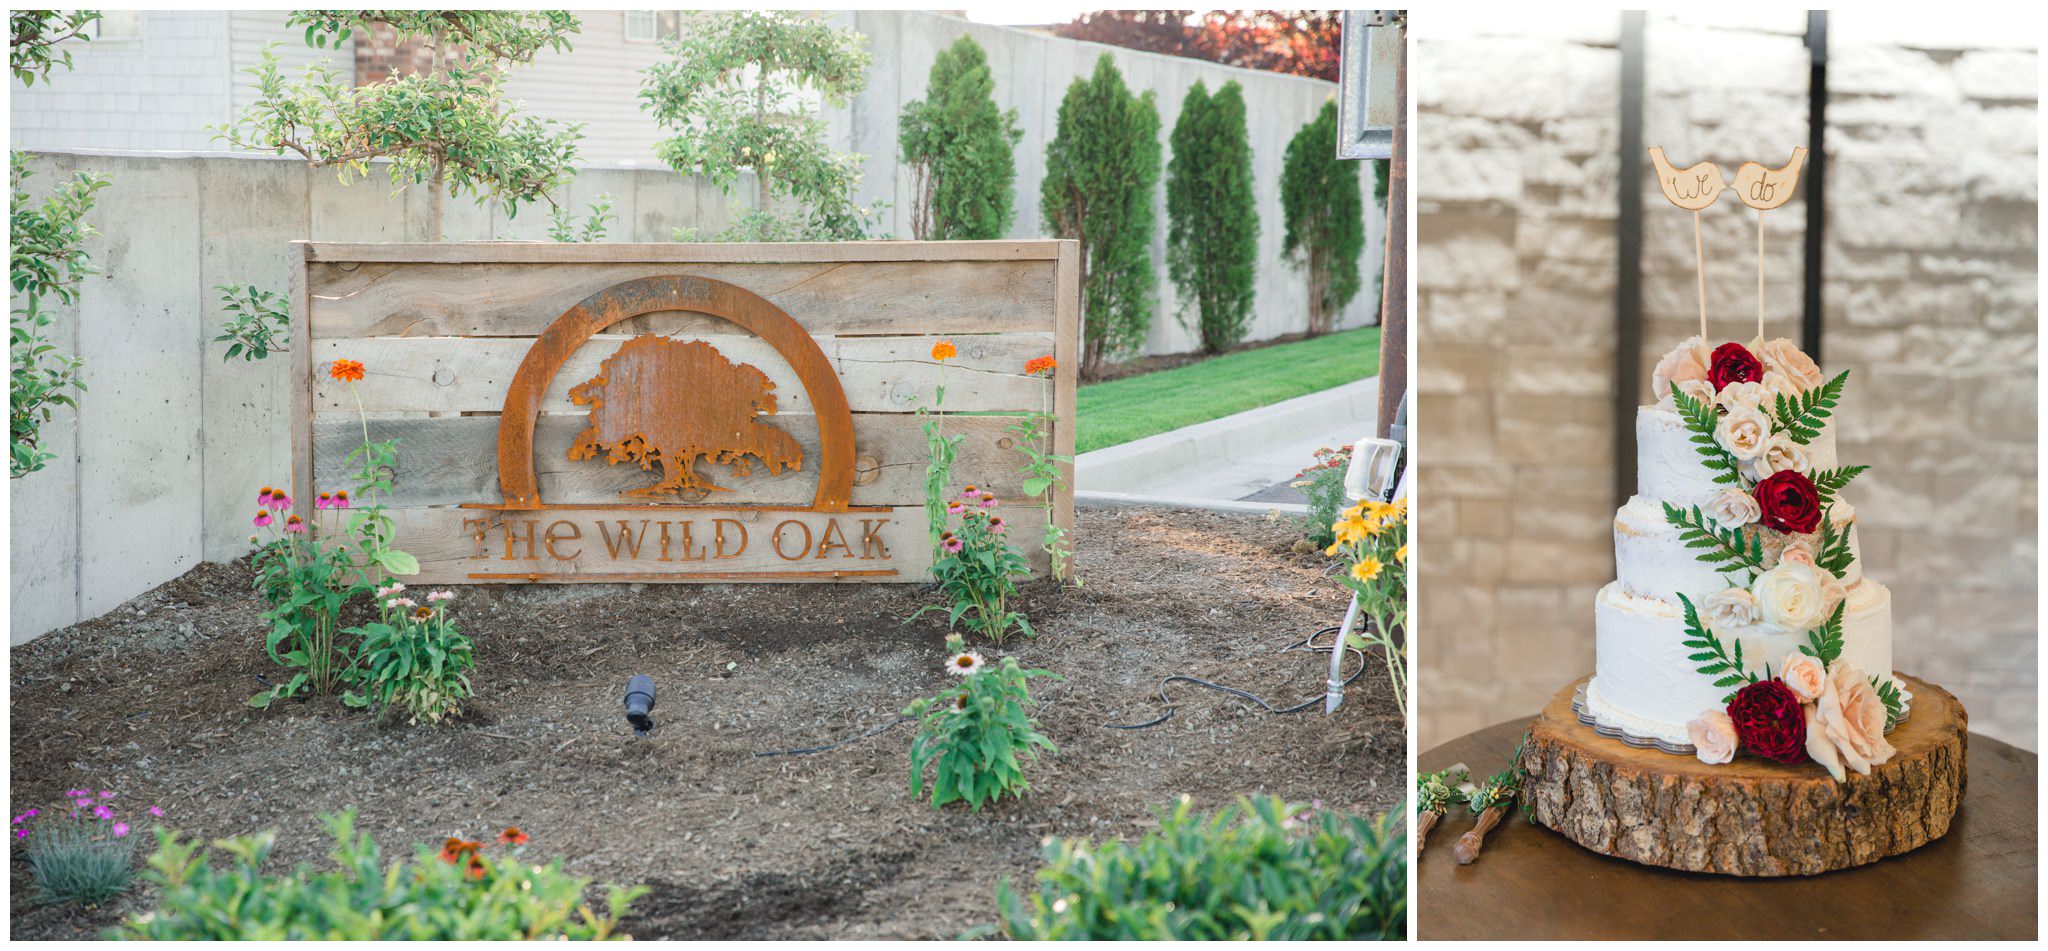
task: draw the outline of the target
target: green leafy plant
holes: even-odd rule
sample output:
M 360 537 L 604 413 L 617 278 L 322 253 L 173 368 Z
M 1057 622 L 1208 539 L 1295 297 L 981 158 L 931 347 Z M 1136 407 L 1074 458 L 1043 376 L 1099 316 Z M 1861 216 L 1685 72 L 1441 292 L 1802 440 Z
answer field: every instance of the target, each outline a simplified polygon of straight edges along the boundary
M 1695 653 L 1689 655 L 1689 660 L 1699 664 L 1698 672 L 1716 677 L 1714 687 L 1728 687 L 1757 682 L 1756 675 L 1745 670 L 1740 638 L 1734 639 L 1732 653 L 1709 628 L 1701 622 L 1695 606 L 1685 594 L 1678 593 L 1683 608 L 1685 638 L 1682 642 L 1685 647 L 1693 649 Z M 1721 699 L 1725 705 L 1737 692 L 1732 690 Z
M 1098 59 L 1091 77 L 1071 83 L 1059 107 L 1054 137 L 1047 143 L 1040 212 L 1057 237 L 1080 241 L 1082 258 L 1083 352 L 1081 371 L 1089 375 L 1141 344 L 1149 328 L 1156 278 L 1150 256 L 1155 223 L 1153 201 L 1160 173 L 1159 118 L 1152 91 L 1133 95 L 1107 52 Z
M 1021 551 L 1007 542 L 1007 522 L 994 512 L 998 502 L 994 493 L 970 485 L 942 511 L 942 523 L 956 527 L 941 533 L 940 554 L 931 571 L 949 605 L 926 605 L 912 615 L 912 620 L 928 612 L 942 611 L 947 614 L 949 627 L 965 623 L 967 628 L 1000 644 L 1015 630 L 1027 637 L 1035 636 L 1027 617 L 1009 606 L 1018 593 L 1014 578 L 1028 574 L 1029 567 Z
M 1308 331 L 1312 336 L 1328 332 L 1334 325 L 1337 313 L 1355 297 L 1362 286 L 1359 261 L 1366 240 L 1357 163 L 1336 158 L 1337 110 L 1334 100 L 1326 102 L 1318 117 L 1302 128 L 1290 141 L 1285 152 L 1281 185 L 1281 201 L 1284 224 L 1283 252 L 1291 263 L 1306 271 L 1309 287 Z
M 1306 500 L 1307 511 L 1299 521 L 1306 540 L 1317 549 L 1327 548 L 1335 542 L 1335 525 L 1345 504 L 1344 473 L 1351 447 L 1347 445 L 1334 449 L 1327 447 L 1317 449 L 1314 454 L 1314 462 L 1295 475 L 1290 485 L 1302 492 Z
M 1057 422 L 1052 411 L 1053 389 L 1052 376 L 1057 367 L 1054 357 L 1048 355 L 1027 361 L 1025 375 L 1043 378 L 1041 409 L 1024 416 L 1005 430 L 1017 434 L 1016 449 L 1026 457 L 1022 490 L 1027 497 L 1041 499 L 1046 526 L 1043 547 L 1048 555 L 1053 576 L 1063 581 L 1072 580 L 1078 588 L 1080 581 L 1071 570 L 1072 550 L 1066 531 L 1058 526 L 1054 518 L 1054 501 L 1058 487 L 1067 483 L 1063 466 L 1072 464 L 1073 456 L 1052 452 L 1052 434 Z
M 1838 531 L 1831 519 L 1823 515 L 1821 519 L 1821 534 L 1818 550 L 1815 554 L 1815 564 L 1838 578 L 1843 577 L 1854 561 L 1854 556 L 1849 546 L 1850 536 L 1847 530 Z
M 97 272 L 83 244 L 98 233 L 83 219 L 96 204 L 98 191 L 109 184 L 109 179 L 81 171 L 38 203 L 33 204 L 24 183 L 34 174 L 27 168 L 27 155 L 11 152 L 10 272 L 15 305 L 10 312 L 10 417 L 11 439 L 10 478 L 18 478 L 43 468 L 56 455 L 41 444 L 42 426 L 52 420 L 57 406 L 76 408 L 75 393 L 86 389 L 80 377 L 83 360 L 60 353 L 49 337 L 55 318 L 48 308 L 52 299 L 64 305 L 76 304 L 83 279 Z
M 392 185 L 425 184 L 432 195 L 428 230 L 432 240 L 442 240 L 444 196 L 501 204 L 510 217 L 524 203 L 542 199 L 553 205 L 552 193 L 571 179 L 581 128 L 518 114 L 502 89 L 511 64 L 530 62 L 540 50 L 566 51 L 580 24 L 566 11 L 428 10 L 374 11 L 295 11 L 287 23 L 305 27 L 308 45 L 324 47 L 377 27 L 392 29 L 397 42 L 417 41 L 431 53 L 431 69 L 358 85 L 316 60 L 297 79 L 286 79 L 274 51 L 265 49 L 262 62 L 245 70 L 254 80 L 255 98 L 232 123 L 212 127 L 216 137 L 239 149 L 301 156 L 314 168 L 335 168 L 342 183 L 368 176 L 373 160 L 386 159 Z
M 1690 434 L 1689 438 L 1707 469 L 1714 474 L 1713 482 L 1726 485 L 1743 485 L 1740 466 L 1735 458 L 1715 440 L 1715 432 L 1719 419 L 1717 408 L 1709 403 L 1704 403 L 1679 390 L 1675 382 L 1671 388 L 1677 410 Z
M 1272 797 L 1246 798 L 1209 816 L 1197 815 L 1188 796 L 1169 809 L 1158 810 L 1159 826 L 1135 842 L 1112 840 L 1099 845 L 1055 837 L 1046 843 L 1036 889 L 1019 895 L 1005 879 L 996 890 L 1000 931 L 1016 940 L 1398 940 L 1405 937 L 1407 852 L 1399 811 L 1374 819 L 1332 811 L 1314 810 Z
M 1831 665 L 1841 656 L 1844 640 L 1842 621 L 1846 605 L 1846 600 L 1836 605 L 1829 618 L 1821 627 L 1808 631 L 1808 643 L 1799 646 L 1799 652 L 1819 659 L 1825 665 Z
M 978 240 L 1004 237 L 1015 217 L 1013 190 L 1015 176 L 1014 147 L 1022 137 L 1016 110 L 1000 111 L 993 98 L 994 81 L 984 49 L 969 36 L 962 35 L 937 55 L 929 73 L 926 100 L 905 102 L 899 117 L 899 151 L 913 178 L 912 232 L 917 240 Z
M 10 66 L 14 77 L 26 87 L 32 87 L 38 78 L 48 83 L 50 71 L 60 66 L 68 70 L 72 68 L 71 50 L 56 48 L 71 39 L 91 42 L 90 26 L 102 17 L 98 11 L 12 10 L 10 14 Z
M 146 877 L 157 886 L 157 906 L 109 931 L 105 937 L 127 940 L 606 940 L 624 938 L 617 926 L 646 888 L 608 885 L 603 914 L 584 898 L 590 881 L 566 875 L 561 858 L 539 865 L 522 856 L 526 835 L 510 828 L 500 838 L 503 858 L 485 856 L 481 843 L 450 839 L 437 855 L 430 846 L 418 846 L 413 859 L 386 866 L 370 834 L 355 832 L 352 810 L 322 818 L 334 840 L 330 867 L 316 871 L 304 864 L 283 875 L 265 871 L 277 837 L 274 832 L 217 840 L 211 855 L 197 842 L 160 827 Z
M 1362 650 L 1377 648 L 1381 652 L 1397 706 L 1405 718 L 1408 712 L 1406 645 L 1400 633 L 1405 630 L 1407 602 L 1408 514 L 1406 498 L 1387 504 L 1373 499 L 1362 499 L 1331 526 L 1335 540 L 1325 553 L 1339 559 L 1340 582 L 1357 595 L 1359 610 L 1366 620 L 1352 636 L 1352 645 Z
M 1823 470 L 1816 470 L 1810 474 L 1810 479 L 1814 485 L 1823 509 L 1830 507 L 1840 492 L 1844 488 L 1857 476 L 1871 468 L 1868 464 Z
M 927 444 L 927 463 L 924 487 L 924 501 L 929 542 L 935 562 L 943 558 L 942 537 L 946 531 L 947 506 L 951 500 L 952 470 L 963 435 L 944 435 L 943 403 L 945 392 L 945 364 L 957 356 L 957 348 L 948 340 L 935 341 L 930 353 L 937 368 L 934 399 L 930 407 L 919 404 L 916 409 Z
M 1029 714 L 1029 680 L 1040 677 L 1062 678 L 1048 671 L 1023 669 L 1009 656 L 993 667 L 976 654 L 967 652 L 961 639 L 955 634 L 946 640 L 950 653 L 947 670 L 964 678 L 960 687 L 912 703 L 903 713 L 920 721 L 910 748 L 910 782 L 913 798 L 925 799 L 929 771 L 929 797 L 935 809 L 955 801 L 964 802 L 974 811 L 1005 796 L 1019 796 L 1030 788 L 1022 767 L 1036 759 L 1040 750 L 1057 752 L 1057 747 L 1038 731 L 1038 724 Z
M 617 219 L 612 210 L 612 196 L 602 193 L 588 207 L 588 213 L 579 225 L 574 215 L 565 208 L 555 207 L 551 214 L 550 238 L 559 243 L 583 242 L 588 243 L 603 241 L 610 223 Z
M 1889 731 L 1905 718 L 1906 710 L 1900 688 L 1897 682 L 1874 675 L 1868 678 L 1879 700 L 1884 704 L 1887 712 L 1886 730 Z
M 1190 307 L 1197 312 L 1200 341 L 1205 351 L 1217 354 L 1243 341 L 1253 310 L 1260 226 L 1242 87 L 1232 79 L 1211 96 L 1203 82 L 1197 81 L 1188 93 L 1171 135 L 1172 157 L 1167 166 L 1166 194 L 1169 225 L 1166 251 L 1170 278 L 1182 290 L 1179 317 L 1185 327 Z
M 270 605 L 262 616 L 269 626 L 265 639 L 266 654 L 292 675 L 247 700 L 250 707 L 263 708 L 279 700 L 307 694 L 329 694 L 349 677 L 353 664 L 352 652 L 338 640 L 341 610 L 351 596 L 362 590 L 361 576 L 353 561 L 351 546 L 344 540 L 327 540 L 334 526 L 317 517 L 311 524 L 290 511 L 294 503 L 286 492 L 264 487 L 259 494 L 254 526 L 270 534 L 253 555 L 254 587 Z M 332 495 L 320 501 L 316 515 L 332 506 Z M 341 494 L 341 507 L 347 507 L 346 492 Z
M 1804 391 L 1796 397 L 1789 397 L 1782 393 L 1775 394 L 1775 411 L 1772 422 L 1774 432 L 1787 433 L 1797 444 L 1806 444 L 1818 436 L 1839 400 L 1849 374 L 1846 370 L 1818 388 Z
M 361 627 L 362 689 L 343 698 L 350 706 L 373 707 L 386 714 L 401 712 L 413 723 L 437 724 L 456 713 L 472 692 L 468 674 L 474 663 L 472 641 L 460 631 L 446 610 L 455 593 L 445 590 L 430 592 L 424 605 L 405 595 L 405 585 L 397 582 L 375 591 L 380 620 Z
M 1695 556 L 1696 560 L 1716 566 L 1717 571 L 1727 573 L 1764 571 L 1765 558 L 1760 534 L 1747 532 L 1740 528 L 1724 529 L 1707 517 L 1698 505 L 1686 510 L 1665 501 L 1662 505 L 1666 521 L 1678 529 L 1678 537 L 1686 548 L 1699 550 Z
M 754 175 L 755 200 L 716 241 L 854 240 L 865 237 L 876 210 L 859 206 L 852 195 L 859 182 L 863 156 L 830 151 L 824 121 L 804 103 L 813 96 L 828 106 L 843 106 L 865 86 L 870 57 L 858 32 L 835 28 L 821 19 L 784 11 L 728 11 L 705 16 L 663 47 L 668 59 L 645 69 L 640 106 L 673 135 L 656 144 L 656 154 L 680 174 L 701 176 L 731 195 L 744 172 Z M 795 211 L 779 212 L 772 205 L 777 197 L 797 205 Z
M 264 359 L 273 352 L 289 352 L 290 315 L 286 298 L 281 294 L 260 289 L 252 284 L 238 283 L 215 286 L 215 290 L 222 291 L 222 309 L 228 316 L 222 325 L 223 332 L 214 341 L 229 343 L 223 359 L 228 362 L 238 356 L 248 361 Z
M 134 875 L 135 838 L 130 836 L 130 824 L 116 814 L 114 791 L 75 789 L 66 791 L 64 803 L 47 812 L 33 807 L 14 817 L 11 825 L 15 839 L 23 843 L 28 868 L 37 899 L 53 903 L 97 904 L 127 891 Z M 149 813 L 162 816 L 162 809 L 150 806 Z

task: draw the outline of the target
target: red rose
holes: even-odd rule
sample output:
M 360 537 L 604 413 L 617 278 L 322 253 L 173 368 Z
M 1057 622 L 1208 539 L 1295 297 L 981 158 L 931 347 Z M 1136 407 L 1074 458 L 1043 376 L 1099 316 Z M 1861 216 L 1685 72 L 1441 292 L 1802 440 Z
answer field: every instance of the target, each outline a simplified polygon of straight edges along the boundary
M 1726 708 L 1741 746 L 1755 755 L 1781 763 L 1794 764 L 1809 760 L 1805 751 L 1806 721 L 1801 703 L 1788 687 L 1776 680 L 1764 680 L 1747 685 L 1737 692 Z
M 1807 475 L 1788 469 L 1773 474 L 1758 482 L 1753 492 L 1761 510 L 1761 520 L 1764 525 L 1777 531 L 1802 534 L 1814 532 L 1818 528 L 1821 515 L 1821 506 L 1817 490 Z
M 1763 374 L 1762 362 L 1741 344 L 1730 342 L 1718 347 L 1712 352 L 1708 377 L 1709 381 L 1717 392 L 1731 383 L 1760 381 Z

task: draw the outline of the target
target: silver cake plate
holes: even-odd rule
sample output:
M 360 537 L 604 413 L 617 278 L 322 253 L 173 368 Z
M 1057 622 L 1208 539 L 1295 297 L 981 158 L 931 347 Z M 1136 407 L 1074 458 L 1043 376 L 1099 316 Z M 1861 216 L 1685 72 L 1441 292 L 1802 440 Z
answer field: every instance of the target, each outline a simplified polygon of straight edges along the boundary
M 1581 724 L 1592 727 L 1597 735 L 1616 739 L 1633 748 L 1654 749 L 1673 755 L 1695 755 L 1698 749 L 1690 743 L 1673 743 L 1660 738 L 1639 736 L 1619 726 L 1606 723 L 1591 713 L 1586 703 L 1586 685 L 1582 683 L 1575 690 L 1572 701 L 1572 711 Z M 1901 681 L 1895 681 L 1899 686 L 1902 712 L 1900 722 L 1910 715 L 1912 694 Z M 1888 735 L 1896 729 L 1897 723 L 1889 723 L 1884 733 Z

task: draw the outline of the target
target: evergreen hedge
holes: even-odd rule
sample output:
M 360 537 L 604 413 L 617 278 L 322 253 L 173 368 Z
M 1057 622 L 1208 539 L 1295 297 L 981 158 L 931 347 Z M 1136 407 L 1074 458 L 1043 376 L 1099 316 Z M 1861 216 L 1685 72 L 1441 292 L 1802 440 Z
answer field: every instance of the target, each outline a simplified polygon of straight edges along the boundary
M 1167 207 L 1169 222 L 1167 261 L 1171 279 L 1181 290 L 1179 316 L 1185 327 L 1189 308 L 1198 312 L 1202 349 L 1213 354 L 1227 350 L 1245 337 L 1253 310 L 1259 228 L 1243 91 L 1235 80 L 1226 83 L 1212 96 L 1200 80 L 1190 89 L 1171 137 L 1172 157 L 1167 170 Z

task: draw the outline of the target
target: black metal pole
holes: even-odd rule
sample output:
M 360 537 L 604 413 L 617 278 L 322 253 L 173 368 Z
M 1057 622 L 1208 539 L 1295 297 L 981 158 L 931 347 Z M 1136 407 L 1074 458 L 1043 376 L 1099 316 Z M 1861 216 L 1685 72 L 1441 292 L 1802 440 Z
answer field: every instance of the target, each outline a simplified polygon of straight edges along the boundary
M 1827 73 L 1828 44 L 1827 35 L 1828 23 L 1826 10 L 1810 10 L 1806 41 L 1810 56 L 1808 164 L 1804 174 L 1806 220 L 1801 348 L 1818 363 L 1822 358 L 1823 330 L 1823 273 L 1825 238 L 1826 109 L 1828 104 Z
M 1642 323 L 1641 265 L 1644 143 L 1645 12 L 1631 11 L 1622 13 L 1617 220 L 1617 272 L 1615 306 L 1615 371 L 1613 418 L 1614 496 L 1617 507 L 1625 504 L 1636 486 L 1634 423 L 1639 402 Z

